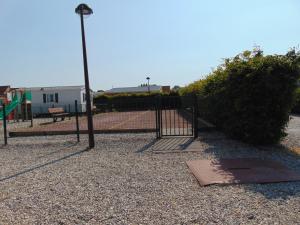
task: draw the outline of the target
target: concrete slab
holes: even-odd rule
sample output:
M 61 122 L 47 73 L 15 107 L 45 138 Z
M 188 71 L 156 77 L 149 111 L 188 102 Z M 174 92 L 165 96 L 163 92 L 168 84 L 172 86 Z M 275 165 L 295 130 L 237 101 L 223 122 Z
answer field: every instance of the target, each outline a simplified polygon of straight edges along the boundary
M 204 186 L 214 184 L 226 184 L 249 183 L 270 183 L 279 182 L 300 181 L 300 174 L 290 170 L 279 162 L 268 160 L 264 160 L 256 158 L 240 158 L 236 159 L 231 159 L 209 160 L 200 160 L 188 161 L 186 162 L 189 168 L 200 184 L 200 185 Z

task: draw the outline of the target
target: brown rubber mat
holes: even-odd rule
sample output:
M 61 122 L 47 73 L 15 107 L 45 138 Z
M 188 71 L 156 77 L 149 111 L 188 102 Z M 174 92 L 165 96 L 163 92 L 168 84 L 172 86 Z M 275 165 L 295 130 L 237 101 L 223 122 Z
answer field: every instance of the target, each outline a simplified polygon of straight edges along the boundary
M 200 184 L 200 185 L 204 186 L 212 184 L 226 184 L 249 183 L 268 183 L 279 182 L 300 181 L 300 174 L 293 171 L 278 162 L 269 160 L 264 160 L 256 158 L 238 158 L 236 159 L 205 160 L 200 160 L 188 161 L 186 162 L 189 168 Z

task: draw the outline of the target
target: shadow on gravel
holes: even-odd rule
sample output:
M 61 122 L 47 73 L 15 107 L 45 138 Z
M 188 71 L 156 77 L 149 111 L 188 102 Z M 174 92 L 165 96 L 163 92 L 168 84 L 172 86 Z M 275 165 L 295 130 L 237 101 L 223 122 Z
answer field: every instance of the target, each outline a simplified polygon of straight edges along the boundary
M 72 157 L 75 156 L 79 155 L 89 150 L 89 148 L 85 148 L 85 149 L 75 152 L 72 153 L 64 156 L 60 158 L 53 160 L 50 161 L 42 164 L 36 165 L 30 168 L 23 170 L 12 175 L 1 178 L 0 177 L 0 182 L 6 181 L 17 177 L 24 174 L 29 173 L 35 170 L 40 169 L 47 166 L 60 162 L 64 160 Z
M 136 152 L 139 153 L 141 153 L 147 151 L 153 151 L 151 152 L 160 151 L 171 151 L 169 152 L 176 151 L 183 151 L 185 150 L 193 143 L 194 139 L 195 138 L 186 137 L 174 137 L 170 138 L 167 138 L 155 139 L 148 143 Z
M 155 145 L 155 144 L 158 140 L 159 139 L 155 139 L 153 140 L 149 143 L 148 143 L 144 146 L 135 152 L 137 153 L 141 153 L 149 149 L 154 145 Z
M 44 122 L 39 124 L 41 126 L 49 125 L 50 124 L 54 124 L 54 122 L 52 121 L 48 122 Z
M 1 144 L 0 146 L 0 150 L 1 149 L 7 146 L 8 145 Z
M 50 152 L 46 154 L 36 157 L 36 159 L 40 159 L 54 154 L 65 150 L 66 149 L 71 148 L 69 147 L 73 147 L 79 144 L 78 143 L 78 142 L 74 143 L 73 143 L 69 145 L 62 147 L 58 150 Z
M 283 149 L 277 146 L 259 147 L 252 146 L 235 140 L 230 139 L 219 133 L 213 133 L 205 134 L 199 135 L 199 139 L 195 140 L 204 143 L 207 147 L 203 152 L 214 157 L 218 159 L 223 158 L 223 159 L 230 158 L 256 158 L 272 160 L 279 162 L 286 166 L 293 171 L 300 173 L 300 157 Z M 246 184 L 240 185 L 247 190 L 255 193 L 264 195 L 265 198 L 275 200 L 285 200 L 291 198 L 300 197 L 300 182 L 283 182 L 279 183 L 259 184 Z M 225 187 L 228 185 L 224 185 L 224 189 Z

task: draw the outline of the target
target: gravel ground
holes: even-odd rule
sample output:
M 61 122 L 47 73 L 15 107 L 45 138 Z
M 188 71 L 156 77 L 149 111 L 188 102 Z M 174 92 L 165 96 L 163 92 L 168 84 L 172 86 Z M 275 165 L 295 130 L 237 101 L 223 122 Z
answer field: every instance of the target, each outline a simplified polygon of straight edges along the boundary
M 20 138 L 10 138 L 8 146 L 0 146 L 0 224 L 161 224 L 300 224 L 300 182 L 272 184 L 232 185 L 214 185 L 206 187 L 200 187 L 196 180 L 190 173 L 184 161 L 195 159 L 201 159 L 239 157 L 258 157 L 276 160 L 281 162 L 292 169 L 300 172 L 300 158 L 287 152 L 268 148 L 260 150 L 242 143 L 225 138 L 221 133 L 202 133 L 195 143 L 190 144 L 190 139 L 166 139 L 156 142 L 153 134 L 124 134 L 96 135 L 96 148 L 90 151 L 85 151 L 87 144 L 86 136 L 82 136 L 82 142 L 77 144 L 74 136 L 63 136 Z M 287 130 L 288 135 L 281 144 L 290 148 L 300 146 L 300 116 L 292 116 Z M 181 152 L 182 146 L 189 145 L 198 147 L 196 152 Z M 9 123 L 9 129 L 29 126 L 28 122 L 22 123 Z M 35 123 L 44 123 L 45 119 L 35 120 Z M 1 143 L 4 135 L 0 135 Z
M 24 123 L 21 119 L 19 122 L 11 121 L 7 121 L 7 129 L 8 131 L 12 131 L 18 129 L 25 129 L 23 128 L 29 129 L 31 125 L 31 122 L 29 121 L 24 121 Z M 41 124 L 50 123 L 54 120 L 51 118 L 35 118 L 33 121 L 33 125 L 36 126 L 40 126 Z M 2 132 L 3 130 L 3 125 L 1 120 L 0 122 L 0 131 Z M 1 134 L 2 137 L 2 133 Z
M 9 139 L 9 146 L 0 146 L 0 224 L 154 224 L 300 224 L 300 182 L 272 184 L 230 185 L 214 185 L 206 187 L 200 187 L 196 180 L 191 174 L 186 166 L 185 161 L 193 159 L 204 159 L 224 157 L 258 157 L 272 159 L 280 161 L 292 169 L 300 172 L 300 158 L 283 151 L 258 150 L 253 147 L 227 139 L 221 133 L 202 133 L 197 142 L 201 149 L 197 152 L 178 153 L 175 143 L 172 148 L 170 142 L 163 142 L 160 146 L 162 153 L 156 153 L 153 134 L 116 134 L 96 135 L 96 148 L 89 151 L 84 151 L 87 144 L 86 136 L 82 136 L 82 142 L 76 144 L 75 136 L 64 136 L 17 138 Z
M 287 137 L 283 140 L 282 144 L 287 147 L 293 149 L 300 154 L 300 115 L 294 115 L 290 117 L 290 121 L 288 126 L 287 129 L 287 133 L 288 133 Z

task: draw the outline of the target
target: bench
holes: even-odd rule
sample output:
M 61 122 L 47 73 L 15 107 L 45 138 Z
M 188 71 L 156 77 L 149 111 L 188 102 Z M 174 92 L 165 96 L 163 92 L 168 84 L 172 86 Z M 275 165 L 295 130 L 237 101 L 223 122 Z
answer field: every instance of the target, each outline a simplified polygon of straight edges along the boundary
M 62 121 L 66 118 L 65 117 L 69 115 L 69 113 L 66 113 L 63 108 L 48 108 L 48 111 L 49 113 L 52 117 L 53 118 L 53 122 L 56 122 L 57 120 L 57 118 L 61 118 L 61 122 Z

